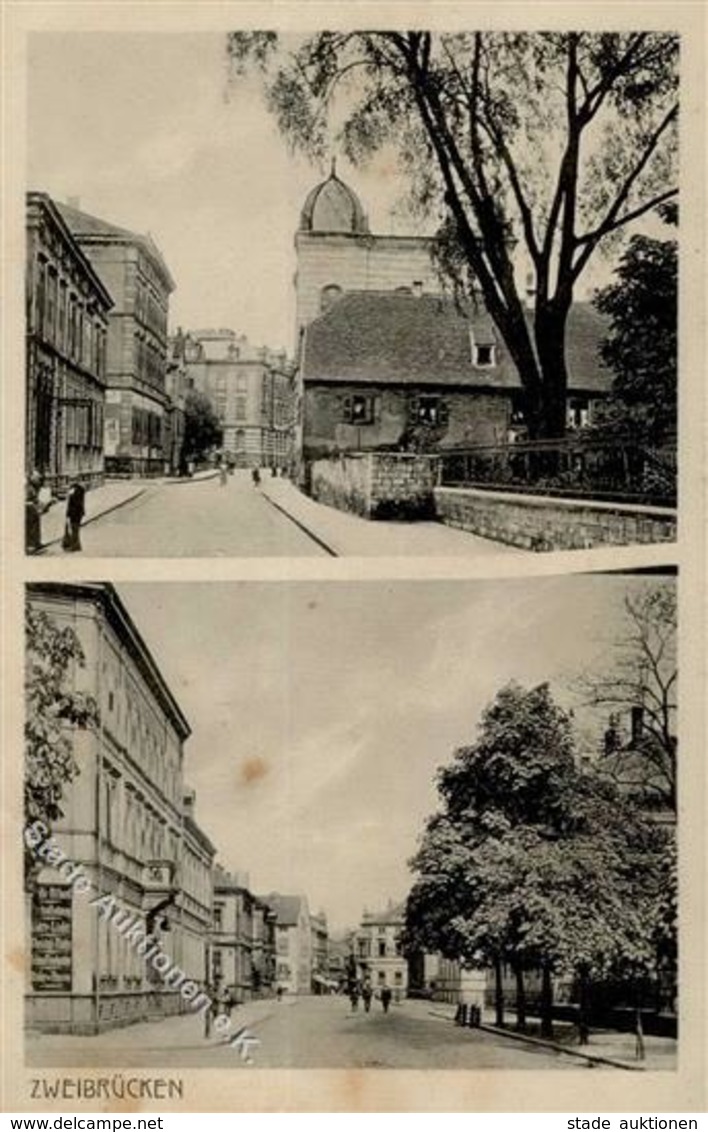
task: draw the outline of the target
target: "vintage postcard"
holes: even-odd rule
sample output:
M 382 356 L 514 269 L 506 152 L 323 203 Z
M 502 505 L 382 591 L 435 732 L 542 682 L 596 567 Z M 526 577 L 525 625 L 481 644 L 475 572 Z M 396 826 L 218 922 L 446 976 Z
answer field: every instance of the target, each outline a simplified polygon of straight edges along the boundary
M 703 4 L 283 4 L 6 4 L 4 294 L 3 554 L 3 1110 L 56 1112 L 461 1111 L 702 1111 L 705 1100 L 705 372 L 705 12 Z

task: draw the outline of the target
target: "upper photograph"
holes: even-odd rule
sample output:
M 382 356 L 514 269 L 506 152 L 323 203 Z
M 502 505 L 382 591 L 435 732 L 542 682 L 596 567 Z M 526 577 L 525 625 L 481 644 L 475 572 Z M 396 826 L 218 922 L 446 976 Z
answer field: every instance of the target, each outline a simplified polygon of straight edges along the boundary
M 676 542 L 679 36 L 660 32 L 430 32 L 423 30 L 282 35 L 267 31 L 196 33 L 34 32 L 28 40 L 26 230 L 25 535 L 27 554 L 111 557 L 398 556 L 481 557 Z

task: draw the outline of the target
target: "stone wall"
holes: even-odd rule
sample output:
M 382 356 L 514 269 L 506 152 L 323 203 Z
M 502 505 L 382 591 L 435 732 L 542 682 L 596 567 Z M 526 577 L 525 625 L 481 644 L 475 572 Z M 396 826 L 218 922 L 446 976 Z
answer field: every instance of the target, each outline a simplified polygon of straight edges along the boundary
M 537 551 L 583 549 L 604 545 L 628 545 L 676 541 L 676 513 L 673 509 L 617 503 L 588 501 L 543 497 L 465 488 L 435 487 L 434 492 L 436 516 L 444 523 L 501 542 Z
M 434 517 L 433 490 L 438 479 L 439 461 L 436 456 L 409 454 L 361 453 L 314 461 L 310 470 L 310 495 L 319 502 L 372 519 L 417 519 Z

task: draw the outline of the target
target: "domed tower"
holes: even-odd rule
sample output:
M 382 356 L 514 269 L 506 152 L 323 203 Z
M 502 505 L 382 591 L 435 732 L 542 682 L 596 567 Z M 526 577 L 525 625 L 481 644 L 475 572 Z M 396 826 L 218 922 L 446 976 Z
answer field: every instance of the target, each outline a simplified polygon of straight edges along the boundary
M 316 186 L 309 192 L 301 212 L 299 232 L 330 234 L 367 235 L 369 230 L 367 218 L 357 194 L 336 175 L 336 166 L 333 159 L 330 176 Z
M 426 291 L 435 289 L 435 276 L 430 254 L 430 239 L 414 236 L 372 235 L 366 213 L 358 196 L 337 174 L 333 160 L 330 176 L 310 190 L 303 205 L 295 238 L 297 269 L 295 277 L 296 299 L 296 328 L 295 349 L 298 353 L 302 329 L 316 318 L 325 314 L 344 292 L 360 290 L 392 290 L 404 286 L 411 287 L 417 283 Z

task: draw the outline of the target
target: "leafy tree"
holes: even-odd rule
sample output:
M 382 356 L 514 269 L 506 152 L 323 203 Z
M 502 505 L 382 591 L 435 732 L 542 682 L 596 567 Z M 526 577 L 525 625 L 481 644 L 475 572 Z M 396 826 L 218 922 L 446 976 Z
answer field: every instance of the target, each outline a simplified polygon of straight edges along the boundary
M 95 727 L 98 722 L 98 709 L 94 698 L 71 688 L 71 675 L 75 666 L 83 667 L 85 663 L 83 650 L 74 630 L 69 626 L 61 627 L 49 616 L 28 603 L 26 609 L 26 660 L 25 693 L 26 698 L 24 807 L 26 824 L 30 825 L 38 819 L 49 828 L 62 814 L 61 804 L 65 788 L 80 771 L 74 756 L 73 730 Z M 35 871 L 35 861 L 26 849 L 25 864 L 26 877 L 30 883 Z
M 673 580 L 647 584 L 637 594 L 624 598 L 625 628 L 614 647 L 614 658 L 598 673 L 586 673 L 577 680 L 577 689 L 589 704 L 609 710 L 610 720 L 605 739 L 606 752 L 621 771 L 623 764 L 644 762 L 642 803 L 655 797 L 665 806 L 675 811 L 677 804 L 677 747 L 676 724 L 677 701 L 676 590 Z M 629 715 L 634 711 L 639 715 L 639 723 L 628 740 L 620 725 L 622 714 Z
M 482 297 L 518 370 L 526 397 L 526 415 L 531 435 L 552 437 L 564 434 L 567 390 L 566 325 L 576 286 L 593 255 L 632 222 L 676 196 L 678 37 L 665 33 L 493 32 L 435 34 L 425 31 L 324 32 L 301 38 L 289 52 L 273 32 L 231 33 L 226 46 L 236 79 L 252 64 L 263 75 L 269 105 L 289 143 L 320 159 L 330 143 L 330 122 L 341 123 L 334 139 L 356 163 L 385 146 L 393 147 L 410 185 L 412 203 L 425 215 L 442 217 L 437 242 L 439 267 L 469 304 Z M 533 309 L 529 316 L 515 276 L 514 255 L 518 243 L 530 265 L 534 289 Z
M 577 974 L 583 983 L 630 963 L 649 965 L 654 954 L 661 857 L 666 835 L 645 821 L 635 808 L 620 798 L 614 785 L 576 768 L 569 718 L 553 703 L 547 684 L 527 691 L 513 684 L 503 689 L 483 716 L 477 743 L 457 751 L 451 765 L 442 769 L 438 779 L 443 808 L 429 819 L 419 850 L 411 863 L 417 877 L 407 904 L 406 946 L 432 949 L 470 964 L 489 963 L 497 969 L 497 1022 L 504 1020 L 499 975 L 502 962 L 510 964 L 516 976 L 517 1026 L 524 1028 L 526 1015 L 524 971 L 539 968 L 542 974 L 542 1033 L 552 1034 L 552 974 Z
M 619 264 L 614 282 L 599 293 L 595 301 L 598 308 L 610 318 L 611 330 L 603 346 L 603 356 L 615 374 L 612 395 L 604 410 L 601 425 L 606 430 L 608 422 L 616 429 L 656 444 L 675 436 L 677 423 L 677 241 L 660 240 L 638 235 L 632 238 Z
M 184 453 L 186 458 L 200 458 L 222 443 L 223 431 L 218 418 L 208 397 L 204 394 L 197 391 L 190 391 L 185 400 Z

